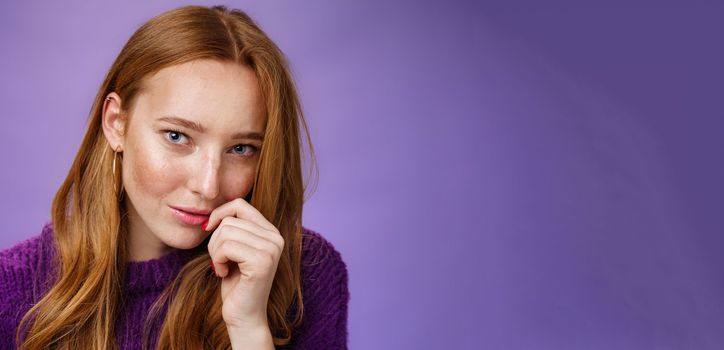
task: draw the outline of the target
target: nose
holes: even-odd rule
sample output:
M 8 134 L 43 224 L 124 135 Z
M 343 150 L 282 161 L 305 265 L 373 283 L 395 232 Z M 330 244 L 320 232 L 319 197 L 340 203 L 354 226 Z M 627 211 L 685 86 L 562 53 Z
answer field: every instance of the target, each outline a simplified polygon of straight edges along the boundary
M 219 177 L 220 173 L 221 162 L 218 156 L 215 156 L 206 154 L 201 156 L 201 160 L 195 160 L 196 166 L 190 167 L 189 180 L 188 186 L 194 194 L 198 195 L 210 201 L 216 198 L 219 194 L 219 185 L 220 181 Z

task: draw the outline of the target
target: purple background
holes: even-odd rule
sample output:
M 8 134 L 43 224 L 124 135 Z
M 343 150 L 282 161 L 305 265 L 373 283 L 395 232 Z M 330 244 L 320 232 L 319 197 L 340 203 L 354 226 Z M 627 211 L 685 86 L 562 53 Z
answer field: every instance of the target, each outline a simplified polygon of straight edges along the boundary
M 322 1 L 226 2 L 253 16 L 290 58 L 319 158 L 320 182 L 305 209 L 305 225 L 324 234 L 342 253 L 349 268 L 351 295 L 349 323 L 351 349 L 721 349 L 724 345 L 724 218 L 724 93 L 723 5 L 713 1 L 527 1 L 480 2 Z M 117 53 L 138 25 L 160 12 L 187 3 L 178 1 L 141 2 L 21 1 L 0 3 L 0 104 L 3 124 L 0 132 L 2 249 L 39 232 L 49 215 L 50 203 L 79 146 L 93 96 Z

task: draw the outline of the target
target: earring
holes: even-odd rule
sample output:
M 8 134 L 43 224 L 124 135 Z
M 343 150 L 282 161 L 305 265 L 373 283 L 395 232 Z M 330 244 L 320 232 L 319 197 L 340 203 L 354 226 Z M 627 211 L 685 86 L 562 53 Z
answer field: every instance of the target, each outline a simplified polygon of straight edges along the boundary
M 116 179 L 116 160 L 118 153 L 119 153 L 118 148 L 120 148 L 120 144 L 114 151 L 114 155 L 112 167 L 113 180 L 114 190 L 115 192 L 117 187 L 115 179 Z M 118 197 L 118 201 L 121 201 L 123 197 L 124 192 L 123 191 L 123 184 L 121 180 L 121 183 L 120 190 L 116 192 L 116 196 Z

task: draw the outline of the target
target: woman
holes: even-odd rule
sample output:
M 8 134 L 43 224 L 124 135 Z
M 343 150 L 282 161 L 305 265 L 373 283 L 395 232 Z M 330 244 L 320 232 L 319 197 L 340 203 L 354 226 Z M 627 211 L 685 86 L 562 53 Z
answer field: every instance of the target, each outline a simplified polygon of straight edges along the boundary
M 346 349 L 348 286 L 346 266 L 335 248 L 319 234 L 301 226 L 304 189 L 301 172 L 299 123 L 309 135 L 284 55 L 244 12 L 219 7 L 186 6 L 161 14 L 141 26 L 127 42 L 105 78 L 93 105 L 88 129 L 68 175 L 53 200 L 51 221 L 44 226 L 41 234 L 0 253 L 0 348 L 131 349 L 145 348 L 211 349 Z

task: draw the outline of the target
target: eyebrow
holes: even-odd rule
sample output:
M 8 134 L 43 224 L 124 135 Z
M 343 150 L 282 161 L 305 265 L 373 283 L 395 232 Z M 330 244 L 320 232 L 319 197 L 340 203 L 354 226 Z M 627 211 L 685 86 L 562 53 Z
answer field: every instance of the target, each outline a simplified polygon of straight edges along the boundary
M 173 124 L 187 128 L 202 133 L 206 132 L 206 128 L 198 122 L 192 121 L 175 116 L 164 116 L 157 119 L 157 121 L 161 121 Z M 232 135 L 231 138 L 234 139 L 251 139 L 261 141 L 263 141 L 264 137 L 263 133 L 253 132 L 240 132 Z

